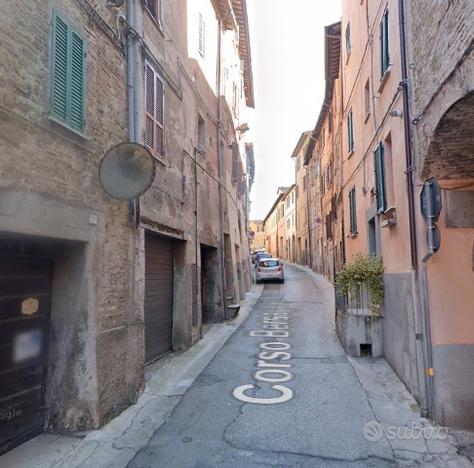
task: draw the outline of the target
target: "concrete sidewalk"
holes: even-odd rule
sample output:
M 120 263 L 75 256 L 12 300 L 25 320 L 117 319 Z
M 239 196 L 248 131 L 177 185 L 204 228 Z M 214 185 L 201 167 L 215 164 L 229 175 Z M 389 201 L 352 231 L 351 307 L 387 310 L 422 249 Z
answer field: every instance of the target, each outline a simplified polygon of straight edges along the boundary
M 224 344 L 247 317 L 260 296 L 263 286 L 254 286 L 247 295 L 241 306 L 239 314 L 234 320 L 225 323 L 215 324 L 207 328 L 202 339 L 189 349 L 173 358 L 158 369 L 148 372 L 144 391 L 137 402 L 99 430 L 76 436 L 44 433 L 0 457 L 0 468 L 58 468 L 62 467 L 73 468 L 80 467 L 101 468 L 109 467 L 120 468 L 125 467 L 140 449 L 145 446 L 156 431 L 167 419 L 196 378 L 213 358 Z
M 449 428 L 442 428 L 434 423 L 421 417 L 419 405 L 385 359 L 361 358 L 347 357 L 360 383 L 365 391 L 375 417 L 371 428 L 380 433 L 374 436 L 386 438 L 391 448 L 393 456 L 399 466 L 449 467 L 454 468 L 474 467 L 474 434 L 462 431 L 456 431 Z M 327 312 L 327 319 L 334 327 L 335 315 L 335 303 L 334 286 L 321 275 L 306 267 L 296 264 L 284 262 L 294 267 L 309 274 L 315 284 L 323 293 L 323 299 Z M 396 432 L 405 435 L 421 433 L 426 434 L 438 434 L 445 430 L 446 437 L 431 438 L 427 437 L 411 438 L 407 437 L 403 439 L 389 437 Z M 374 440 L 375 445 L 380 440 Z

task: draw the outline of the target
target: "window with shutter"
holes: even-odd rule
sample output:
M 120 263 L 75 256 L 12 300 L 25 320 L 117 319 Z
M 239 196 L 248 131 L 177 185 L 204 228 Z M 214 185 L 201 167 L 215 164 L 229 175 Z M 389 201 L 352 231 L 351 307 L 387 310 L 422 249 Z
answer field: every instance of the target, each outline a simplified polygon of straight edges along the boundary
M 381 213 L 385 212 L 387 207 L 386 200 L 385 173 L 384 175 L 384 146 L 381 142 L 374 153 L 375 186 L 376 202 L 377 212 Z
M 381 74 L 382 78 L 389 66 L 389 40 L 388 33 L 389 35 L 388 26 L 388 10 L 386 10 L 382 18 L 380 26 L 380 39 L 381 61 Z
M 354 235 L 357 234 L 357 223 L 356 202 L 356 198 L 355 187 L 352 187 L 350 191 L 349 192 L 349 203 L 350 225 L 350 233 Z
M 198 42 L 198 50 L 201 56 L 204 57 L 205 53 L 205 22 L 202 14 L 200 13 L 199 12 L 198 19 L 198 35 L 199 33 Z
M 237 181 L 238 174 L 238 170 L 239 154 L 238 146 L 235 142 L 232 145 L 232 173 L 231 175 L 233 184 L 235 185 Z
M 146 8 L 157 22 L 160 28 L 164 27 L 163 26 L 163 0 L 144 0 L 144 5 Z
M 50 116 L 54 119 L 81 133 L 85 131 L 85 65 L 86 49 L 84 40 L 72 27 L 54 11 L 53 16 L 53 29 L 52 70 L 50 108 Z
M 350 23 L 348 23 L 346 27 L 345 37 L 346 47 L 346 54 L 349 54 L 351 50 L 351 42 L 350 27 Z
M 348 141 L 348 153 L 351 153 L 354 149 L 354 145 L 353 124 L 353 114 L 351 109 L 348 114 L 347 121 Z
M 156 72 L 147 61 L 145 64 L 145 119 L 144 142 L 145 145 L 155 157 L 164 157 L 165 153 L 164 136 L 164 83 Z

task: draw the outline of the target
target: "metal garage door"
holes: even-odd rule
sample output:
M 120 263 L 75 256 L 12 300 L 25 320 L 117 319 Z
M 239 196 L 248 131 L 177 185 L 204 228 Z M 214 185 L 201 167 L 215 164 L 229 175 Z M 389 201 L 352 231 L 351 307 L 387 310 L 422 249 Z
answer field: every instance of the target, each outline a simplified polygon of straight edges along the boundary
M 173 241 L 165 238 L 147 234 L 145 240 L 145 305 L 144 309 L 145 319 L 145 359 L 147 363 L 170 351 L 172 343 L 173 290 Z
M 0 435 L 0 454 L 18 445 L 42 432 L 44 425 L 44 398 L 50 313 L 50 299 L 52 268 L 52 262 L 48 260 L 0 255 Z

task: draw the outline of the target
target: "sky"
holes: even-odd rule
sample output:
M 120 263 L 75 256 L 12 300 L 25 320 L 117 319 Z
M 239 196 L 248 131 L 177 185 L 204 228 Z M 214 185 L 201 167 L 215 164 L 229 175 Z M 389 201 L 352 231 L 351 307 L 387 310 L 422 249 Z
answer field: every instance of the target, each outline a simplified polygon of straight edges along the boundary
M 263 219 L 273 204 L 278 186 L 288 186 L 294 183 L 294 165 L 291 155 L 302 132 L 313 129 L 318 117 L 324 94 L 324 26 L 337 22 L 340 18 L 340 0 L 247 0 L 250 29 L 251 48 L 254 79 L 255 107 L 250 120 L 251 134 L 254 143 L 256 166 L 256 176 L 251 195 L 251 219 Z

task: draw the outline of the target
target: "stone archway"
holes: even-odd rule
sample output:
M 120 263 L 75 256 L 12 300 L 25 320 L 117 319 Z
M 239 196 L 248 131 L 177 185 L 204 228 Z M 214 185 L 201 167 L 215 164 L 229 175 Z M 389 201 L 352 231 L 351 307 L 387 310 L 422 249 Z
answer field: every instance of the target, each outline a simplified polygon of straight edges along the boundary
M 452 104 L 440 119 L 433 134 L 427 153 L 422 165 L 421 172 L 422 178 L 434 177 L 438 179 L 470 178 L 474 176 L 474 91 L 470 91 L 467 95 Z

